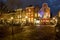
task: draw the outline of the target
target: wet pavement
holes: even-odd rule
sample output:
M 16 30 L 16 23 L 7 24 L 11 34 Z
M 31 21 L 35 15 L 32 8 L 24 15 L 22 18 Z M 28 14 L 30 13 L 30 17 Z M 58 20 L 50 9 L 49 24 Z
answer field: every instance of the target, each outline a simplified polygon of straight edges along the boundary
M 42 26 L 31 26 L 33 25 L 27 26 L 15 26 L 7 25 L 4 25 L 0 26 L 0 40 L 55 40 L 55 36 L 56 32 L 55 31 L 55 27 L 46 26 L 40 27 Z

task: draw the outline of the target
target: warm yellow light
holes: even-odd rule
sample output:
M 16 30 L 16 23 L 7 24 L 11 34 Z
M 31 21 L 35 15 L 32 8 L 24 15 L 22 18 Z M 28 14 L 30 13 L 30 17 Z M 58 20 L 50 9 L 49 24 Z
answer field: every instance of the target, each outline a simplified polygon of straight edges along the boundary
M 36 19 L 33 20 L 36 21 Z
M 25 21 L 27 20 L 22 20 Z
M 55 17 L 52 18 L 55 19 Z
M 1 19 L 3 19 L 2 17 Z
M 35 13 L 35 17 L 37 17 L 37 13 Z
M 49 22 L 49 20 L 46 20 L 46 22 Z
M 21 19 L 21 16 L 20 17 Z
M 10 18 L 13 19 L 13 17 Z
M 9 23 L 10 23 L 10 20 L 6 21 Z
M 46 16 L 43 17 L 46 18 Z
M 60 10 L 59 12 L 59 18 L 60 16 Z
M 31 10 L 32 9 L 29 9 L 29 13 Z
M 28 18 L 26 15 L 25 18 Z
M 38 17 L 40 17 L 40 14 L 38 12 Z
M 40 23 L 40 21 L 38 20 L 36 20 L 36 23 Z
M 21 18 L 21 15 L 18 15 L 18 18 Z

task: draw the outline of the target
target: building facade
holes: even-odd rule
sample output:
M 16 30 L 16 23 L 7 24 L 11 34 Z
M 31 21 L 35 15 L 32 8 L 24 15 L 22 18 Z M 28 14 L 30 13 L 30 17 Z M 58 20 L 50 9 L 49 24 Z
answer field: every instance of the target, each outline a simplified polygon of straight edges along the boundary
M 32 7 L 27 7 L 26 10 L 26 18 L 29 22 L 33 22 L 34 20 L 34 6 L 30 6 Z
M 42 6 L 42 7 L 39 12 L 40 16 L 40 17 L 45 18 L 50 18 L 50 9 L 47 4 L 48 3 L 44 3 Z

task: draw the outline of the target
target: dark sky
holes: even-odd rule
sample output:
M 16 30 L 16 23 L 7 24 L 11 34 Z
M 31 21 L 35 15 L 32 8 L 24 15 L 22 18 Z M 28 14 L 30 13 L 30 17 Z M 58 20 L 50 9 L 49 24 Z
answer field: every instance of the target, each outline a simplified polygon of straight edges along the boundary
M 11 2 L 10 3 L 10 4 L 14 9 L 18 7 L 17 6 L 25 8 L 23 7 L 25 7 L 32 4 L 32 5 L 36 6 L 34 5 L 39 5 L 41 7 L 43 3 L 48 3 L 49 7 L 51 8 L 51 12 L 53 15 L 57 14 L 58 10 L 60 10 L 60 0 L 13 0 L 12 3 L 13 1 L 13 6 Z M 3 2 L 8 4 L 8 1 L 6 0 L 0 0 L 0 1 L 4 1 Z M 10 1 L 12 0 L 8 0 Z

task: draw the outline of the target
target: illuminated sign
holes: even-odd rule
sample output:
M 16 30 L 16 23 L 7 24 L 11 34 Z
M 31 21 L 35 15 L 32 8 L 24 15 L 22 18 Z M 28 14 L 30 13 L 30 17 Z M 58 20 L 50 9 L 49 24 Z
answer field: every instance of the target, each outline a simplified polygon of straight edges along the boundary
M 43 17 L 44 13 L 41 9 L 38 13 L 39 15 L 40 13 L 40 17 Z

